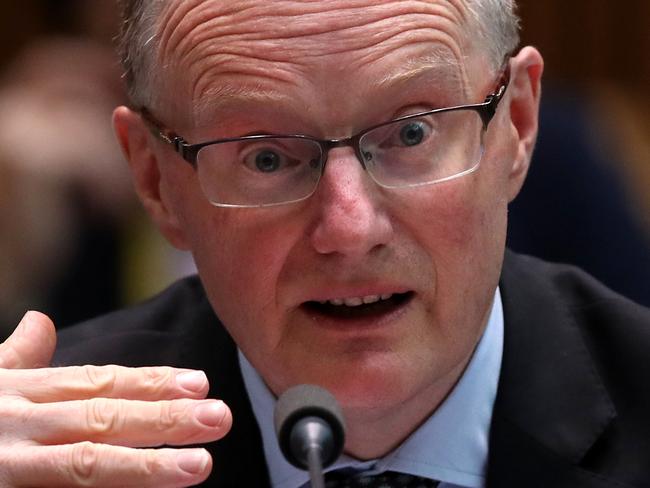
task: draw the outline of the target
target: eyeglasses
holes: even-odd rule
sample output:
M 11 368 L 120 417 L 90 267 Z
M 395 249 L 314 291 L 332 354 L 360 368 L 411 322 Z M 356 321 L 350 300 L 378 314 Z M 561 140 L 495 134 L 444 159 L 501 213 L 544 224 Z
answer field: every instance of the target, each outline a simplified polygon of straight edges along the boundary
M 484 135 L 508 86 L 508 69 L 502 72 L 496 91 L 487 96 L 482 103 L 440 108 L 404 116 L 367 128 L 348 138 L 323 140 L 305 135 L 285 135 L 267 134 L 219 139 L 191 145 L 182 137 L 166 129 L 144 108 L 139 111 L 156 137 L 173 147 L 178 154 L 195 168 L 204 194 L 213 205 L 221 207 L 266 207 L 298 202 L 306 199 L 314 193 L 325 170 L 329 150 L 339 147 L 352 147 L 362 167 L 379 186 L 390 189 L 407 188 L 438 183 L 460 177 L 477 170 L 484 151 Z

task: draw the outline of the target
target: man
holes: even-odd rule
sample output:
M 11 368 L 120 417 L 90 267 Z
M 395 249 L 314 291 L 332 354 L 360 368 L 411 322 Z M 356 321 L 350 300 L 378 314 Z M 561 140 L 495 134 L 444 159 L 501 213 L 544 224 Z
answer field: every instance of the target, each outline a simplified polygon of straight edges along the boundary
M 509 2 L 431 0 L 424 2 L 372 1 L 288 2 L 169 1 L 126 2 L 125 63 L 134 107 L 115 110 L 115 129 L 133 171 L 136 188 L 148 212 L 171 244 L 193 252 L 201 280 L 187 279 L 142 306 L 91 321 L 62 336 L 55 364 L 118 364 L 122 366 L 31 369 L 48 363 L 54 347 L 52 324 L 40 314 L 28 314 L 3 349 L 2 479 L 9 486 L 186 486 L 206 481 L 206 486 L 303 486 L 308 478 L 282 461 L 268 424 L 275 397 L 294 384 L 314 383 L 331 390 L 342 406 L 347 425 L 346 456 L 334 466 L 348 473 L 394 471 L 441 481 L 440 487 L 524 486 L 565 487 L 647 486 L 650 431 L 646 417 L 650 313 L 610 292 L 576 270 L 504 254 L 507 206 L 523 184 L 536 134 L 542 57 L 530 46 L 510 56 L 516 44 L 516 20 Z M 200 448 L 150 448 L 161 445 L 184 446 L 206 442 L 211 456 Z

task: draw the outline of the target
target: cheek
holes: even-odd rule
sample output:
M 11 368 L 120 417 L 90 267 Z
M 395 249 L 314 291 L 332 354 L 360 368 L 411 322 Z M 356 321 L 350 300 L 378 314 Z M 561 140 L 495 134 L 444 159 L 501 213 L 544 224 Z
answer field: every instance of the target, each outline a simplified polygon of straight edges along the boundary
M 460 329 L 475 327 L 483 322 L 483 316 L 488 309 L 498 282 L 505 243 L 507 199 L 494 188 L 499 188 L 490 171 L 478 171 L 472 175 L 439 185 L 420 189 L 403 206 L 410 215 L 417 215 L 418 219 L 411 225 L 410 232 L 416 239 L 420 248 L 425 250 L 435 269 L 435 284 L 432 288 L 433 295 L 427 302 L 431 308 L 427 312 L 433 315 L 447 337 L 455 337 Z
M 505 235 L 505 220 L 507 208 L 507 200 L 503 192 L 495 190 L 499 188 L 489 172 L 480 170 L 469 176 L 438 185 L 418 189 L 406 198 L 401 206 L 405 213 L 418 216 L 412 231 L 417 237 L 422 247 L 427 249 L 436 263 L 442 263 L 453 257 L 470 259 L 504 241 Z
M 280 332 L 276 327 L 260 327 L 273 322 L 278 317 L 279 297 L 278 279 L 297 234 L 280 213 L 248 209 L 222 209 L 211 207 L 197 211 L 196 215 L 202 215 L 203 219 L 196 219 L 191 223 L 192 233 L 192 251 L 200 274 L 208 295 L 217 314 L 229 328 L 232 335 L 244 347 L 247 342 L 266 342 L 269 348 L 277 343 Z

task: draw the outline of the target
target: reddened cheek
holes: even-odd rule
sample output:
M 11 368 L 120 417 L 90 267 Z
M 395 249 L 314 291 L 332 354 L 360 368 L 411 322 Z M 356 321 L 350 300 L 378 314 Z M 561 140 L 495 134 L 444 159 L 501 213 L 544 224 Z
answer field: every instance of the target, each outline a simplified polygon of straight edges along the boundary
M 404 200 L 409 215 L 418 215 L 417 223 L 409 226 L 409 232 L 418 242 L 421 249 L 425 249 L 434 267 L 441 293 L 458 280 L 458 275 L 470 270 L 482 269 L 481 274 L 492 276 L 493 271 L 489 265 L 490 257 L 500 254 L 504 245 L 507 208 L 504 185 L 503 171 L 498 171 L 497 160 L 489 160 L 473 174 L 451 181 L 418 189 L 418 198 L 412 197 Z M 476 276 L 463 278 L 463 282 L 470 283 L 476 280 Z

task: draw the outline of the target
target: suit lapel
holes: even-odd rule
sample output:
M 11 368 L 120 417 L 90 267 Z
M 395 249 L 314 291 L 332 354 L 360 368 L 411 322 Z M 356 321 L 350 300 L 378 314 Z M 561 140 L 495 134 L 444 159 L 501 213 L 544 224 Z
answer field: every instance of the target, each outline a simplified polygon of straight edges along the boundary
M 205 323 L 188 328 L 189 332 L 182 345 L 183 364 L 187 367 L 205 370 L 210 382 L 209 398 L 221 399 L 230 407 L 233 417 L 232 429 L 227 436 L 206 446 L 213 458 L 213 468 L 210 477 L 201 486 L 215 488 L 251 487 L 262 488 L 270 486 L 269 476 L 263 451 L 261 435 L 246 392 L 241 373 L 235 344 L 215 315 L 205 299 L 205 310 L 202 315 L 205 319 Z
M 538 262 L 507 254 L 500 286 L 504 310 L 505 329 L 503 362 L 490 436 L 490 455 L 488 473 L 488 486 L 499 487 L 519 486 L 588 487 L 604 486 L 600 480 L 580 469 L 577 465 L 617 413 L 599 377 L 565 297 L 559 296 Z

